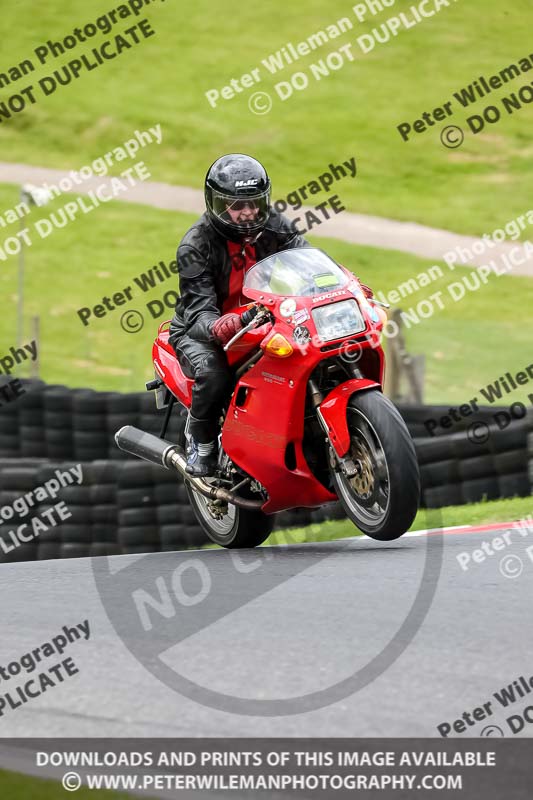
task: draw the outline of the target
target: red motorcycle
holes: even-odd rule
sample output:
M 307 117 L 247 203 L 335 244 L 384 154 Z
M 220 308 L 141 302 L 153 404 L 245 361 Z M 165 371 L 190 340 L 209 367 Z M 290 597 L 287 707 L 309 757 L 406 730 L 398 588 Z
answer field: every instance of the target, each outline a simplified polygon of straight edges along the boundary
M 275 513 L 297 507 L 313 508 L 339 500 L 351 521 L 370 537 L 387 542 L 401 536 L 410 526 L 417 512 L 420 491 L 419 472 L 413 441 L 396 407 L 382 394 L 384 356 L 379 337 L 387 317 L 377 300 L 367 299 L 356 277 L 317 248 L 298 248 L 274 254 L 251 267 L 246 274 L 242 294 L 252 302 L 241 315 L 244 326 L 224 348 L 234 375 L 234 389 L 221 420 L 217 473 L 210 479 L 195 478 L 185 473 L 185 451 L 188 434 L 187 422 L 177 444 L 163 439 L 176 400 L 184 415 L 190 407 L 193 381 L 184 374 L 168 341 L 168 322 L 161 324 L 152 350 L 156 377 L 146 388 L 156 390 L 157 406 L 168 409 L 160 438 L 128 425 L 116 433 L 117 446 L 133 455 L 180 472 L 199 523 L 212 541 L 227 548 L 258 546 L 272 531 Z

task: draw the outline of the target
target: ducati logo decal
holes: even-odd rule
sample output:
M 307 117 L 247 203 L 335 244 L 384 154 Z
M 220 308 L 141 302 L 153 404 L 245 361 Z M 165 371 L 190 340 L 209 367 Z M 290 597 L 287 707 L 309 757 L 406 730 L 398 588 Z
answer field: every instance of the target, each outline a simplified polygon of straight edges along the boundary
M 319 302 L 323 300 L 328 299 L 342 295 L 346 294 L 346 290 L 344 289 L 342 290 L 338 290 L 334 292 L 330 292 L 313 298 L 312 302 L 314 303 Z

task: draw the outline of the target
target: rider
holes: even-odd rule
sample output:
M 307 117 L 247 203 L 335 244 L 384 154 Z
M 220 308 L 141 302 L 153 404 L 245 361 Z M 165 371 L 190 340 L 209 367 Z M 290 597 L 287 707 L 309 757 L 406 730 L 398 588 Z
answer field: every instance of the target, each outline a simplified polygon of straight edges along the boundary
M 294 228 L 290 221 L 270 206 L 271 182 L 263 166 L 254 158 L 241 154 L 228 154 L 217 159 L 208 170 L 205 181 L 206 211 L 184 236 L 178 248 L 177 257 L 180 282 L 180 295 L 170 327 L 169 339 L 185 374 L 194 380 L 189 422 L 191 439 L 187 457 L 187 472 L 198 477 L 212 475 L 217 463 L 218 418 L 232 388 L 232 377 L 223 347 L 242 327 L 240 315 L 229 310 L 249 302 L 240 296 L 245 272 L 258 261 L 282 250 L 310 245 Z

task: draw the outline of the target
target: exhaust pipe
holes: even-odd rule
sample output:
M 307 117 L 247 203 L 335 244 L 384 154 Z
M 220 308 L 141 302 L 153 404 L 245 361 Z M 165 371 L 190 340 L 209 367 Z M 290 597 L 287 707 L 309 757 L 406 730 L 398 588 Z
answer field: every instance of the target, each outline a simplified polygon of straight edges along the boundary
M 258 510 L 263 505 L 263 501 L 248 500 L 222 488 L 212 486 L 201 478 L 193 477 L 185 471 L 186 460 L 181 450 L 177 445 L 135 427 L 127 425 L 118 430 L 115 434 L 115 440 L 119 449 L 144 460 L 167 469 L 174 469 L 200 493 L 212 500 L 221 500 L 249 510 Z

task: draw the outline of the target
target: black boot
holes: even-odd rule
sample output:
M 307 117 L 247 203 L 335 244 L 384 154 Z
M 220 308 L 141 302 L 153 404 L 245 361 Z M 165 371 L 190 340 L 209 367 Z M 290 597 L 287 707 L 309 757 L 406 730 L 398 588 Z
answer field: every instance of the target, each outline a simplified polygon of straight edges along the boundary
M 200 455 L 198 448 L 198 444 L 192 437 L 189 441 L 189 445 L 187 453 L 187 457 L 186 472 L 196 477 L 205 477 L 214 475 L 218 460 L 215 448 L 214 446 L 212 452 L 207 455 Z

